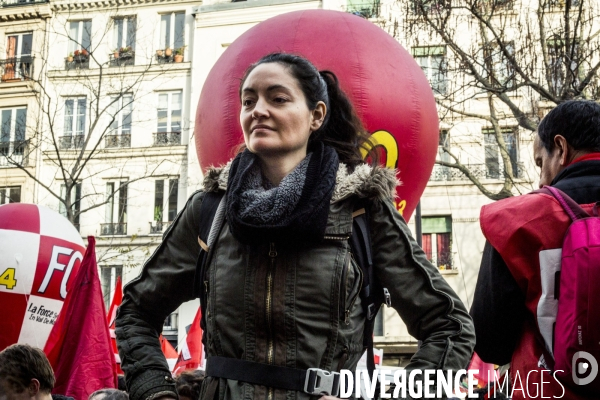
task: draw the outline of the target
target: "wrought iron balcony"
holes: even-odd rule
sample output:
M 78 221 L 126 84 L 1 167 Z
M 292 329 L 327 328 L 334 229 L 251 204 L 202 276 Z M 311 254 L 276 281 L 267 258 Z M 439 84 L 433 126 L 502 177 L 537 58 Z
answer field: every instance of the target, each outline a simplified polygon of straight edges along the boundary
M 109 66 L 112 67 L 135 65 L 135 53 L 132 49 L 128 51 L 120 51 L 110 54 L 109 59 Z
M 29 140 L 22 140 L 20 141 L 8 141 L 0 142 L 0 166 L 27 166 L 28 162 L 29 148 Z
M 181 132 L 159 132 L 153 134 L 154 140 L 154 146 L 172 146 L 181 145 Z
M 6 7 L 23 6 L 35 4 L 40 4 L 47 3 L 50 1 L 48 0 L 4 0 L 0 2 L 1 6 L 2 7 Z
M 57 139 L 59 139 L 59 148 L 63 150 L 74 149 L 82 149 L 84 142 L 84 135 L 69 135 L 67 136 L 61 136 Z
M 150 234 L 161 234 L 165 232 L 172 222 L 172 221 L 163 222 L 159 221 L 153 221 L 151 222 L 150 223 Z
M 115 235 L 126 235 L 127 233 L 127 223 L 102 223 L 104 224 L 100 224 L 100 226 L 101 230 L 100 235 L 106 236 Z
M 30 56 L 26 56 L 18 58 L 8 58 L 0 61 L 0 66 L 2 69 L 1 82 L 10 82 L 28 80 L 32 79 L 33 71 L 33 63 L 34 57 Z
M 82 69 L 89 69 L 89 62 L 90 58 L 88 53 L 88 55 L 79 54 L 72 57 L 65 58 L 65 70 Z
M 434 14 L 439 14 L 445 11 L 450 10 L 451 6 L 451 0 L 412 0 L 412 9 L 413 13 L 417 15 Z
M 429 180 L 430 182 L 443 181 L 468 181 L 469 179 L 459 169 L 435 164 Z M 476 164 L 465 164 L 469 171 L 478 179 L 491 179 L 504 180 L 504 170 L 496 165 Z M 520 161 L 517 165 L 517 170 L 513 172 L 514 178 L 519 179 L 524 176 L 524 165 Z
M 123 134 L 119 135 L 105 135 L 105 148 L 127 148 L 131 147 L 131 134 Z
M 172 63 L 174 62 L 175 52 L 175 51 L 171 49 L 170 48 L 168 52 L 167 49 L 160 49 L 156 51 L 156 62 L 159 64 L 163 64 Z

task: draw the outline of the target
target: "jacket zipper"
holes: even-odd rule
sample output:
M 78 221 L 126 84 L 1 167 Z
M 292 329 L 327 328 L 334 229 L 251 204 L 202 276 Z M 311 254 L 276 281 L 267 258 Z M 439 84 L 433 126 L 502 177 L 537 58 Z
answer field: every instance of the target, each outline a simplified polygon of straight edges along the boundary
M 358 275 L 357 279 L 359 280 L 359 285 L 358 289 L 351 299 L 349 304 L 347 308 L 345 309 L 344 314 L 344 323 L 349 326 L 350 322 L 350 312 L 352 309 L 361 292 L 363 283 L 362 269 L 361 271 L 360 268 L 357 268 Z M 349 253 L 349 260 L 347 264 L 349 269 L 353 257 L 351 252 Z
M 348 271 L 350 267 L 350 254 L 348 251 L 344 264 L 342 272 L 341 281 L 341 286 L 340 291 L 342 298 L 340 305 L 340 320 L 342 317 L 342 315 L 345 315 L 346 306 L 346 302 L 348 281 Z
M 273 288 L 273 275 L 275 267 L 275 257 L 278 255 L 275 247 L 275 243 L 270 242 L 269 256 L 271 259 L 267 273 L 267 294 L 265 302 L 266 310 L 266 318 L 268 330 L 267 333 L 267 341 L 268 347 L 267 360 L 268 364 L 273 364 L 274 352 L 272 317 Z M 273 399 L 273 388 L 270 387 L 268 391 L 268 400 Z

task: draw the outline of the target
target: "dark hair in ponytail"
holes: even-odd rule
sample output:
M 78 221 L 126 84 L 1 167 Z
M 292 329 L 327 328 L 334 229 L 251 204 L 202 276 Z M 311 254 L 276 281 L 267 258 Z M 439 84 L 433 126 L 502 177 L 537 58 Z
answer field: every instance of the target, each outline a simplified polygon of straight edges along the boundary
M 327 113 L 324 121 L 320 128 L 311 134 L 309 144 L 314 141 L 320 141 L 334 148 L 338 154 L 340 161 L 348 165 L 351 172 L 358 165 L 364 163 L 361 153 L 361 147 L 369 151 L 372 147 L 368 135 L 352 104 L 340 87 L 336 75 L 330 71 L 319 71 L 310 61 L 298 55 L 283 53 L 273 53 L 263 57 L 247 69 L 240 84 L 240 97 L 243 84 L 252 70 L 259 65 L 269 63 L 278 63 L 288 68 L 297 81 L 306 99 L 307 106 L 311 110 L 315 109 L 319 101 L 323 101 L 327 107 Z

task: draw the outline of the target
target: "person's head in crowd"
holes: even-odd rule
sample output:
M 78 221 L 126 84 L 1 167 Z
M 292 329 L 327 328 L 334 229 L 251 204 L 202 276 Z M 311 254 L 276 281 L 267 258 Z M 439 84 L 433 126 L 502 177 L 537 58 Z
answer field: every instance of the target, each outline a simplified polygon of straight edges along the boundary
M 41 349 L 24 344 L 15 344 L 8 347 L 0 352 L 0 400 L 51 400 L 51 392 L 55 383 L 55 377 L 51 366 L 47 358 Z
M 123 375 L 118 375 L 118 389 L 122 391 L 127 392 L 126 381 L 125 376 Z
M 108 389 L 103 389 L 93 392 L 88 398 L 88 400 L 129 400 L 129 397 L 127 393 L 121 390 L 112 388 L 106 388 Z
M 175 380 L 176 384 L 176 388 L 179 395 L 179 400 L 198 400 L 200 396 L 201 385 L 205 375 L 203 371 L 196 370 L 194 371 L 186 371 L 177 376 Z
M 578 158 L 590 153 L 600 152 L 600 105 L 593 101 L 585 100 L 571 100 L 560 104 L 548 113 L 544 119 L 540 122 L 534 144 L 534 159 L 537 166 L 541 169 L 539 186 L 550 185 L 553 179 L 564 169 Z

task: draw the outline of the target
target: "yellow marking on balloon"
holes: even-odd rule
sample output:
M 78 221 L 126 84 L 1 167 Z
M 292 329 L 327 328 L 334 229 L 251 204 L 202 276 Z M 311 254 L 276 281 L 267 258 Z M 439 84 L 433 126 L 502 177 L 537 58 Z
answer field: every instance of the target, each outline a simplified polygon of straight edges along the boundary
M 407 204 L 406 200 L 402 200 L 399 202 L 395 201 L 394 203 L 396 207 L 396 208 L 401 215 L 403 215 L 403 213 Z
M 373 133 L 370 137 L 373 146 L 367 146 L 367 148 L 360 148 L 363 158 L 366 158 L 369 152 L 374 148 L 378 146 L 382 146 L 386 152 L 386 167 L 394 169 L 397 168 L 398 158 L 398 153 L 399 153 L 397 141 L 393 135 L 387 131 L 383 130 L 380 130 Z
M 8 290 L 12 290 L 17 283 L 17 281 L 15 278 L 15 272 L 16 272 L 14 268 L 7 268 L 0 276 L 0 286 L 5 286 Z

